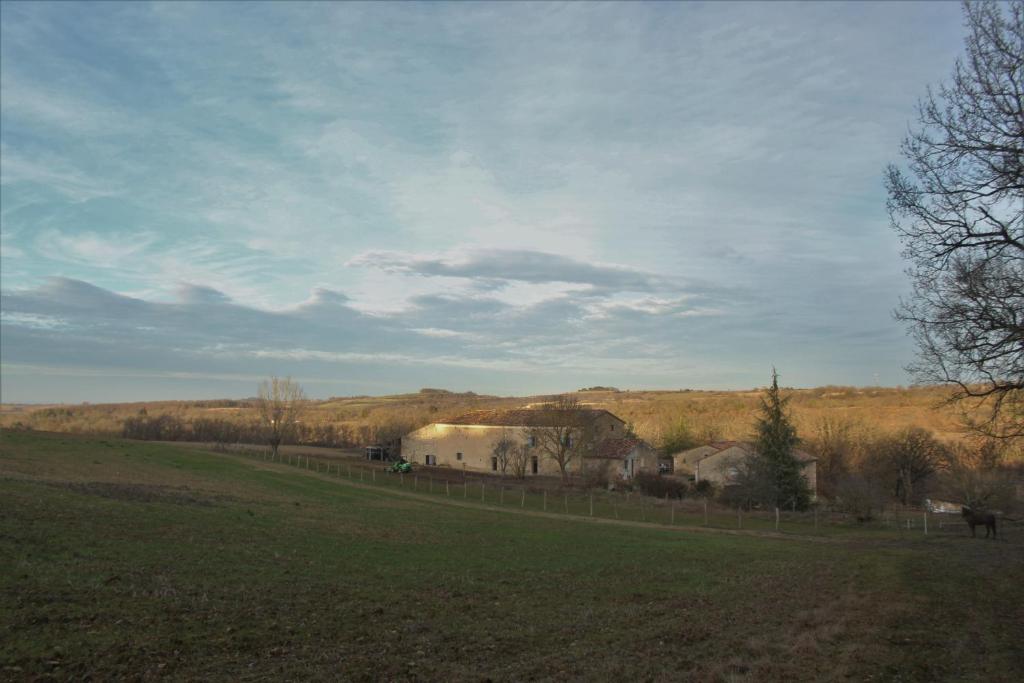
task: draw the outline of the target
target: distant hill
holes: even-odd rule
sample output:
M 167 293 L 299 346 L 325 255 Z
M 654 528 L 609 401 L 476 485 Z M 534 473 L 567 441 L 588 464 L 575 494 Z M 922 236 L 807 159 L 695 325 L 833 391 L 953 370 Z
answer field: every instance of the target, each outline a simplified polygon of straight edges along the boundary
M 26 427 L 40 430 L 111 435 L 122 435 L 126 419 L 142 416 L 149 420 L 161 419 L 172 439 L 231 440 L 252 438 L 256 415 L 252 398 L 211 400 L 36 406 L 8 404 L 0 406 L 0 427 Z M 302 420 L 302 443 L 330 446 L 355 446 L 394 438 L 423 425 L 476 409 L 524 407 L 550 400 L 551 396 L 502 397 L 426 388 L 416 393 L 386 396 L 335 397 L 311 402 Z M 910 426 L 921 426 L 948 440 L 963 438 L 958 408 L 942 404 L 949 391 L 942 387 L 896 388 L 827 386 L 811 389 L 786 390 L 794 419 L 801 435 L 810 437 L 825 419 L 848 421 L 864 433 L 891 431 Z M 681 420 L 697 438 L 743 439 L 750 436 L 760 396 L 760 390 L 724 391 L 681 390 L 675 391 L 622 391 L 615 388 L 595 386 L 579 391 L 581 401 L 590 407 L 605 408 L 633 425 L 639 435 L 658 447 Z

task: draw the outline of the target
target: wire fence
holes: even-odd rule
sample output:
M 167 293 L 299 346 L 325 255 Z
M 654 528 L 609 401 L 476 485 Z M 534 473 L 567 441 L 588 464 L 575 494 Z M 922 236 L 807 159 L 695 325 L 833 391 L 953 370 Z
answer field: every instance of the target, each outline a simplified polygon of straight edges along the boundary
M 615 491 L 558 486 L 557 481 L 504 479 L 441 468 L 418 467 L 410 473 L 391 472 L 386 467 L 343 456 L 332 458 L 280 452 L 275 457 L 269 449 L 219 446 L 216 450 L 276 463 L 360 484 L 500 508 L 573 516 L 646 523 L 671 527 L 699 527 L 770 532 L 788 535 L 869 537 L 907 539 L 911 537 L 969 535 L 968 527 L 958 514 L 930 512 L 924 509 L 899 507 L 882 511 L 869 520 L 859 519 L 850 514 L 816 506 L 807 511 L 731 508 L 705 498 L 657 498 L 634 491 Z

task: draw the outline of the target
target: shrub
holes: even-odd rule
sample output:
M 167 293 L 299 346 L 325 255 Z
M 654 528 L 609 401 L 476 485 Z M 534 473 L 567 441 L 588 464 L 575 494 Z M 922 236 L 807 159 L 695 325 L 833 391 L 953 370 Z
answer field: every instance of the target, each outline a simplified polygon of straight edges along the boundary
M 693 489 L 694 494 L 701 497 L 711 498 L 715 495 L 715 487 L 712 481 L 704 479 L 699 481 L 694 484 Z
M 634 486 L 646 495 L 658 497 L 683 498 L 687 490 L 686 484 L 680 480 L 666 477 L 656 474 L 642 472 L 635 475 L 633 480 Z
M 840 510 L 854 515 L 859 522 L 871 521 L 874 517 L 875 513 L 884 510 L 888 496 L 883 487 L 876 481 L 868 477 L 860 475 L 848 475 L 838 482 L 836 494 L 836 502 Z

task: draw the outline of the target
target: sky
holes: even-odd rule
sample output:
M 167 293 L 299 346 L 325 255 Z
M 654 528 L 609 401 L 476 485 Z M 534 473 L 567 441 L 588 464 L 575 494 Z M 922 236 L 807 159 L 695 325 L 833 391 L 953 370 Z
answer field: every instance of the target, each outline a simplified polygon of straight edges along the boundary
M 600 384 L 635 389 L 748 388 L 767 384 L 774 365 L 784 386 L 906 384 L 915 347 L 891 312 L 909 289 L 898 241 L 888 226 L 883 180 L 926 88 L 947 78 L 964 45 L 961 8 L 955 3 L 450 3 L 4 3 L 0 7 L 0 396 L 4 402 L 89 402 L 251 396 L 269 375 L 292 376 L 314 397 L 405 392 L 427 387 L 495 394 L 551 393 Z

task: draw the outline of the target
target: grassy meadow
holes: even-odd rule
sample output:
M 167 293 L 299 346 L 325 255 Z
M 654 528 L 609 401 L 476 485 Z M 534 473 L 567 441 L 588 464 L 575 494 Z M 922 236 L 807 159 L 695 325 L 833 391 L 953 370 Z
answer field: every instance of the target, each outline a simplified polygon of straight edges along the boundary
M 790 680 L 1011 681 L 1024 667 L 1020 635 L 1024 630 L 1024 535 L 1016 530 L 997 542 L 970 539 L 966 532 L 929 535 L 736 535 L 721 531 L 692 532 L 625 521 L 600 523 L 515 509 L 447 495 L 343 476 L 339 461 L 333 475 L 239 455 L 220 454 L 174 445 L 4 430 L 0 440 L 0 678 L 14 680 L 85 678 L 279 680 L 516 680 L 589 679 L 745 681 Z

